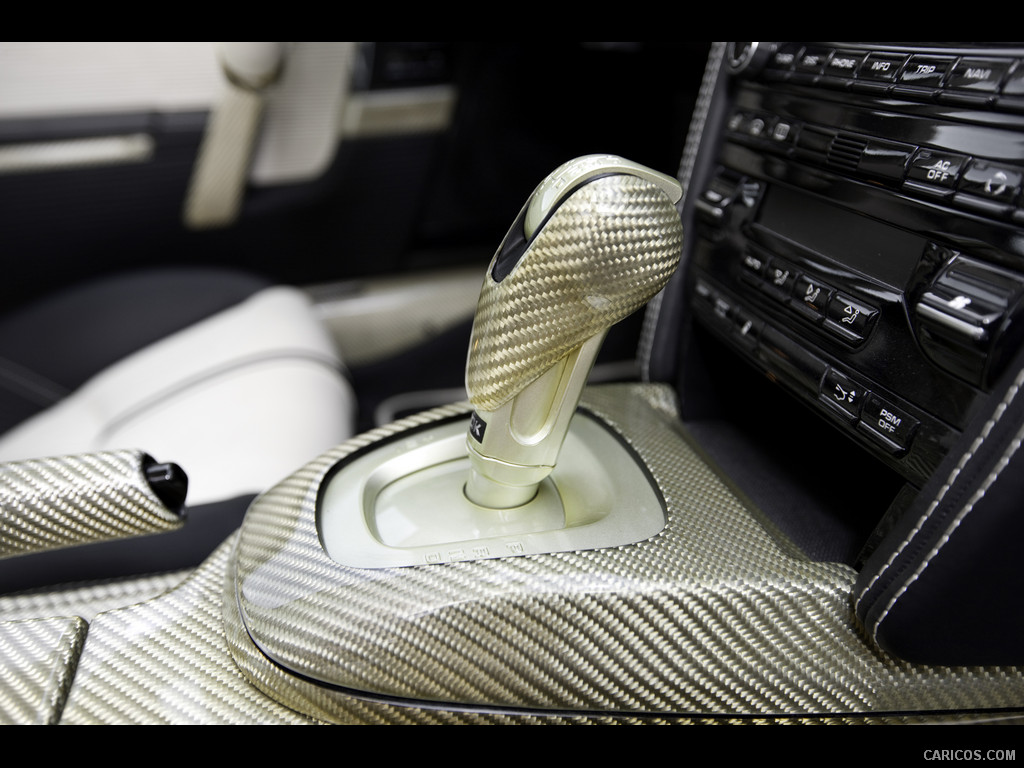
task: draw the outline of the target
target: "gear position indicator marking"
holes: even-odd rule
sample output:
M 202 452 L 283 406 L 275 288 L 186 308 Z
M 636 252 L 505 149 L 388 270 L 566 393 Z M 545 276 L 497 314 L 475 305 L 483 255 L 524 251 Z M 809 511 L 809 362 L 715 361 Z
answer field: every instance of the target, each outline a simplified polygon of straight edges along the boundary
M 487 424 L 480 418 L 478 414 L 474 411 L 471 417 L 469 428 L 469 432 L 475 440 L 482 443 Z

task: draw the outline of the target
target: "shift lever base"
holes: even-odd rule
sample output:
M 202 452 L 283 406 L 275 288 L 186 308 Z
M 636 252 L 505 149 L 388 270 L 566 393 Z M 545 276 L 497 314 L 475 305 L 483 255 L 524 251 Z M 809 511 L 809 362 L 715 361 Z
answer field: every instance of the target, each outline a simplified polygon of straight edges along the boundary
M 495 509 L 504 509 L 524 505 L 536 492 L 537 486 L 554 468 L 578 401 L 606 334 L 599 332 L 528 385 L 514 398 L 493 411 L 475 411 L 467 439 L 467 451 L 474 470 L 466 488 L 467 497 L 476 504 Z
M 662 498 L 634 452 L 603 422 L 581 410 L 571 424 L 559 465 L 530 491 L 531 497 L 519 506 L 496 509 L 472 503 L 464 490 L 471 471 L 465 447 L 466 418 L 460 418 L 385 442 L 344 462 L 322 486 L 316 526 L 325 552 L 339 564 L 359 568 L 388 568 L 615 547 L 646 540 L 662 530 L 667 518 Z

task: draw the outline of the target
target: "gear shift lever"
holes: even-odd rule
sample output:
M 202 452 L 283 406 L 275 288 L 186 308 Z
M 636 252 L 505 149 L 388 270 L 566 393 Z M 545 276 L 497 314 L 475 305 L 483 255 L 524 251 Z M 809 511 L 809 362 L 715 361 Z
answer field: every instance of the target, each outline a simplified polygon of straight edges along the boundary
M 682 193 L 676 180 L 612 155 L 582 157 L 559 168 L 535 190 L 488 268 L 476 315 L 467 365 L 467 387 L 474 410 L 468 430 L 462 417 L 397 435 L 339 460 L 318 491 L 318 531 L 325 551 L 337 562 L 355 568 L 386 568 L 622 546 L 647 539 L 663 529 L 667 518 L 664 502 L 638 458 L 600 418 L 572 418 L 578 400 L 607 329 L 646 302 L 666 283 L 679 261 L 683 235 L 676 204 Z
M 643 305 L 663 287 L 679 263 L 682 239 L 681 221 L 675 206 L 682 194 L 677 180 L 615 156 L 595 155 L 576 159 L 558 168 L 535 189 L 492 261 L 485 278 L 474 321 L 467 366 L 466 385 L 474 411 L 466 441 L 472 469 L 464 491 L 471 502 L 483 507 L 503 510 L 520 506 L 533 499 L 539 484 L 553 469 L 579 398 L 608 328 Z

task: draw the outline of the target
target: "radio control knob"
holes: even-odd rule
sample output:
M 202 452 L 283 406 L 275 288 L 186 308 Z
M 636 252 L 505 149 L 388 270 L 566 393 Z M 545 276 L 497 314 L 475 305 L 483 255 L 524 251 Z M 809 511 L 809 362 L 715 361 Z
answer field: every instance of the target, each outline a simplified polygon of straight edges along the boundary
M 742 73 L 748 75 L 755 75 L 762 69 L 769 59 L 775 47 L 775 43 L 759 42 L 728 42 L 726 50 L 726 59 L 730 72 L 735 75 Z

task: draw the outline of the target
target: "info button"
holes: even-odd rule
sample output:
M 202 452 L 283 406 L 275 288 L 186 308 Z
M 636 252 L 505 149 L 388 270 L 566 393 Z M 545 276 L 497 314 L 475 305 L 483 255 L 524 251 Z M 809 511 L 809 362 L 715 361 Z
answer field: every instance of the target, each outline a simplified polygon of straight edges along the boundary
M 909 446 L 919 422 L 904 411 L 888 403 L 875 395 L 869 395 L 863 405 L 859 428 L 893 453 L 905 451 Z

